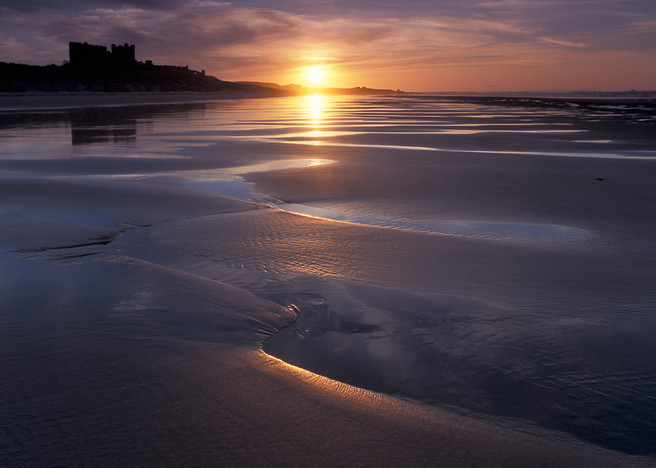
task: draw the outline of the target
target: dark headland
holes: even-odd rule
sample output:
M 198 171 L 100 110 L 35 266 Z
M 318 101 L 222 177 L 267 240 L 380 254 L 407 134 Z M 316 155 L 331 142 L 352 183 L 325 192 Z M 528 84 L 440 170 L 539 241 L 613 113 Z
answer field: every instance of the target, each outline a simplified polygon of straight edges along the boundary
M 190 69 L 186 66 L 155 65 L 150 59 L 142 62 L 135 59 L 135 46 L 130 44 L 118 45 L 113 44 L 110 51 L 104 46 L 85 43 L 69 42 L 69 60 L 62 65 L 54 65 L 40 66 L 0 62 L 0 93 L 87 93 L 168 92 L 221 92 L 265 96 L 279 96 L 318 93 L 326 94 L 354 94 L 365 95 L 398 93 L 390 89 L 373 89 L 364 87 L 346 88 L 308 88 L 298 85 L 281 86 L 274 83 L 242 82 L 225 81 L 200 71 Z

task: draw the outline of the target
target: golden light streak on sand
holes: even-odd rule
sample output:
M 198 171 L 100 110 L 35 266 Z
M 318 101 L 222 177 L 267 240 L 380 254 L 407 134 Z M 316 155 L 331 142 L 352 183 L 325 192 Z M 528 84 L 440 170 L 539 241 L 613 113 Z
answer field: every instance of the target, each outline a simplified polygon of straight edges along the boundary
M 402 414 L 425 419 L 431 415 L 434 409 L 408 403 L 394 397 L 347 384 L 309 371 L 286 362 L 260 349 L 260 356 L 266 360 L 266 366 L 269 370 L 280 371 L 284 374 L 299 379 L 317 390 L 330 393 L 341 398 L 349 398 L 367 406 L 371 409 L 375 409 L 387 413 L 398 411 Z

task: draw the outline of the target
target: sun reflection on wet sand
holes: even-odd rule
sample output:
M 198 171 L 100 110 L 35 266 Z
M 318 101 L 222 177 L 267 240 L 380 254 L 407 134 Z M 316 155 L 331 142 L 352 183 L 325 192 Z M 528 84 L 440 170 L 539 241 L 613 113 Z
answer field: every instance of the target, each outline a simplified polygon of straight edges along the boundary
M 308 126 L 311 130 L 307 132 L 307 136 L 315 138 L 320 138 L 323 132 L 321 130 L 323 122 L 325 104 L 323 97 L 319 94 L 309 95 L 307 99 L 308 121 Z M 313 141 L 312 144 L 317 145 L 321 144 L 320 141 Z
M 309 124 L 314 127 L 319 127 L 322 123 L 323 116 L 325 104 L 322 94 L 315 94 L 308 96 L 307 100 L 308 118 Z

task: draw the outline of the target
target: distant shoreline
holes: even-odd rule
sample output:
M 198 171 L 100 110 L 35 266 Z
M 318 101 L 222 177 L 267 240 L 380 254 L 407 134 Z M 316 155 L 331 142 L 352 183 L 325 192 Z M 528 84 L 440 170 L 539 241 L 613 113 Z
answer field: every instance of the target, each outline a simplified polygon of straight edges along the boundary
M 75 108 L 110 106 L 126 106 L 160 104 L 188 103 L 236 99 L 270 97 L 265 95 L 255 95 L 250 93 L 230 91 L 222 91 L 220 92 L 118 92 L 113 93 L 93 92 L 47 93 L 30 92 L 22 93 L 0 93 L 0 111 L 40 109 Z
M 267 83 L 240 81 L 225 81 L 201 71 L 192 70 L 187 67 L 148 64 L 137 62 L 121 66 L 109 64 L 95 66 L 66 64 L 61 66 L 54 65 L 40 66 L 0 62 L 0 96 L 21 96 L 36 95 L 42 97 L 64 95 L 70 96 L 113 95 L 140 96 L 139 100 L 144 100 L 144 96 L 149 96 L 148 102 L 162 102 L 159 98 L 153 100 L 152 96 L 161 94 L 174 95 L 188 94 L 194 96 L 203 94 L 221 99 L 226 95 L 232 97 L 263 97 L 304 95 L 317 93 L 333 95 L 366 95 L 401 94 L 401 90 L 375 89 L 364 87 L 342 88 L 310 88 L 299 85 L 287 85 L 283 86 L 273 83 Z M 134 98 L 126 98 L 130 101 Z
M 334 95 L 357 95 L 364 96 L 397 94 L 391 91 L 387 93 L 383 90 L 373 90 L 368 94 L 359 94 L 353 89 L 346 89 L 340 90 L 336 88 L 324 89 L 317 89 L 305 88 L 306 92 L 300 93 L 276 93 L 273 89 L 270 94 L 228 90 L 214 92 L 202 91 L 197 92 L 187 91 L 118 92 L 40 92 L 32 91 L 16 93 L 0 93 L 0 111 L 74 108 L 120 106 L 131 106 L 161 104 L 178 104 L 240 99 L 257 99 L 283 97 L 295 97 L 315 94 Z
M 131 106 L 161 104 L 178 104 L 239 99 L 258 99 L 272 97 L 289 97 L 307 95 L 314 92 L 329 95 L 355 95 L 368 96 L 377 95 L 382 96 L 391 94 L 420 99 L 423 97 L 447 101 L 469 102 L 485 105 L 554 108 L 595 108 L 601 110 L 633 111 L 652 115 L 656 114 L 656 97 L 630 96 L 624 95 L 610 96 L 552 95 L 538 95 L 464 94 L 460 95 L 435 93 L 397 93 L 380 89 L 378 93 L 360 94 L 353 92 L 359 89 L 315 89 L 305 88 L 304 93 L 255 93 L 242 91 L 226 90 L 214 92 L 202 91 L 102 92 L 43 92 L 33 91 L 0 93 L 0 111 L 95 107 L 108 106 Z
M 536 93 L 532 95 L 528 93 L 506 94 L 497 93 L 483 94 L 472 94 L 412 93 L 416 97 L 420 99 L 423 95 L 427 98 L 450 102 L 464 102 L 483 105 L 514 107 L 532 107 L 543 108 L 580 109 L 628 111 L 653 115 L 656 114 L 656 93 L 638 93 L 634 94 L 617 92 L 619 93 L 566 93 L 558 94 Z

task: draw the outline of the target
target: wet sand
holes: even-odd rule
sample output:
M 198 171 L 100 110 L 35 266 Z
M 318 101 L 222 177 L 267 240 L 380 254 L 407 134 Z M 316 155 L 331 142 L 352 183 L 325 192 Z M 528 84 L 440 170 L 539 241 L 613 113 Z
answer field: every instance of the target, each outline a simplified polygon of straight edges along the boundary
M 9 443 L 1 458 L 4 466 L 129 464 L 164 465 L 172 464 L 268 466 L 309 464 L 375 466 L 600 466 L 639 466 L 641 461 L 609 452 L 536 428 L 516 427 L 514 423 L 488 422 L 354 387 L 288 365 L 260 351 L 261 343 L 294 320 L 296 312 L 211 278 L 223 276 L 236 283 L 255 280 L 247 273 L 224 272 L 222 267 L 160 251 L 159 243 L 181 238 L 165 231 L 178 227 L 175 223 L 153 230 L 135 229 L 121 236 L 106 249 L 99 246 L 14 253 L 12 259 L 3 258 L 3 375 L 3 438 Z M 330 224 L 264 209 L 209 217 L 239 237 L 241 228 L 254 232 L 283 216 L 284 229 L 306 230 L 312 225 L 330 233 Z M 206 237 L 227 240 L 209 221 L 203 228 L 188 221 L 197 241 Z M 357 242 L 358 228 L 342 228 L 343 234 Z M 224 216 L 240 217 L 240 222 L 225 223 Z M 254 254 L 249 247 L 238 252 Z
M 337 142 L 371 146 L 335 148 L 328 137 L 319 145 L 237 139 L 196 129 L 189 140 L 175 120 L 154 130 L 137 122 L 134 142 L 114 139 L 125 115 L 100 138 L 72 149 L 45 134 L 53 149 L 50 159 L 32 157 L 37 140 L 5 150 L 2 160 L 0 259 L 0 313 L 3 411 L 0 420 L 5 447 L 0 456 L 2 466 L 89 465 L 396 466 L 653 466 L 653 457 L 638 457 L 603 448 L 575 437 L 597 421 L 584 411 L 564 424 L 562 414 L 544 410 L 578 398 L 598 405 L 582 386 L 571 386 L 565 401 L 557 378 L 652 371 L 652 319 L 648 312 L 654 281 L 652 237 L 656 193 L 650 188 L 655 175 L 652 160 L 532 157 L 504 154 L 404 152 L 401 165 L 398 150 L 372 147 L 383 140 L 364 136 L 336 136 Z M 491 234 L 462 235 L 331 221 L 293 214 L 276 207 L 286 202 L 358 214 L 384 213 L 388 218 L 437 222 L 459 220 L 569 226 L 590 233 L 579 240 Z M 243 174 L 253 185 L 254 202 L 225 196 L 223 183 L 244 184 L 224 168 L 301 158 L 333 163 Z M 649 379 L 635 383 L 649 397 Z M 182 123 L 199 115 L 183 112 Z M 149 158 L 125 157 L 129 151 Z M 271 355 L 315 372 L 292 366 Z

